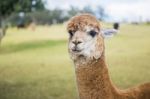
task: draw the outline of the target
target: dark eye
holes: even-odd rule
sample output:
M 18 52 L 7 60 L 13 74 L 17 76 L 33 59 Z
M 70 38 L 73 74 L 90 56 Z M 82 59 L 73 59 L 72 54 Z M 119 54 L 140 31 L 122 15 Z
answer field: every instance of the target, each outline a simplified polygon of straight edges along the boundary
M 90 31 L 89 32 L 89 36 L 90 34 L 93 38 L 97 33 L 97 32 L 93 30 L 92 30 Z
M 74 31 L 70 30 L 68 32 L 71 38 L 73 36 L 73 32 Z

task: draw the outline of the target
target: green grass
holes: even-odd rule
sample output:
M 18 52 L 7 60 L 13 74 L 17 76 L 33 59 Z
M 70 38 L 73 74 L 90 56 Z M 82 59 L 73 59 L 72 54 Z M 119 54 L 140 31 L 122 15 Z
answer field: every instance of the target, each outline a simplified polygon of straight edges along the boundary
M 0 48 L 0 99 L 77 99 L 77 95 L 75 79 L 74 70 L 73 64 L 69 57 L 67 50 L 67 34 L 64 25 L 55 25 L 53 26 L 38 26 L 34 32 L 28 29 L 24 29 L 18 30 L 14 28 L 9 29 L 7 34 L 5 38 L 3 39 L 2 44 Z M 110 75 L 113 81 L 117 86 L 121 88 L 125 88 L 130 87 L 142 83 L 150 81 L 150 73 L 149 71 L 150 67 L 149 63 L 150 57 L 150 29 L 148 25 L 126 25 L 122 24 L 121 29 L 119 34 L 112 38 L 105 40 L 106 50 L 106 55 L 109 66 Z M 109 27 L 111 25 L 105 25 Z

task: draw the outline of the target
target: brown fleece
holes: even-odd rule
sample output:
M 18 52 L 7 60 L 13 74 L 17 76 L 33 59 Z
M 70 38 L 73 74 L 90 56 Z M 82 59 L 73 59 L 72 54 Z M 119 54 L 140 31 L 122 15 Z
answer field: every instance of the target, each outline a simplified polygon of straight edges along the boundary
M 76 75 L 77 83 L 79 94 L 80 99 L 150 99 L 150 83 L 143 84 L 129 89 L 123 90 L 118 89 L 112 82 L 109 76 L 109 74 L 107 66 L 105 60 L 105 54 L 103 49 L 103 52 L 100 58 L 96 59 L 94 59 L 90 62 L 86 62 L 89 64 L 80 64 L 75 70 Z M 83 14 L 83 15 L 76 16 L 74 17 L 69 21 L 67 29 L 76 31 L 77 30 L 81 30 L 87 25 L 89 25 L 95 27 L 100 30 L 100 25 L 96 18 L 92 16 L 87 14 Z M 97 42 L 104 42 L 102 37 L 99 38 Z M 104 46 L 104 43 L 102 45 L 98 43 L 100 45 L 98 45 L 99 47 Z M 85 65 L 87 66 L 82 66 Z
M 91 26 L 98 29 L 99 31 L 100 29 L 100 24 L 98 20 L 96 20 L 92 17 L 95 17 L 90 15 L 89 17 L 89 14 L 84 14 L 81 16 L 75 16 L 69 20 L 67 28 L 67 30 L 72 30 L 73 31 L 80 30 L 85 31 L 83 30 L 85 26 Z

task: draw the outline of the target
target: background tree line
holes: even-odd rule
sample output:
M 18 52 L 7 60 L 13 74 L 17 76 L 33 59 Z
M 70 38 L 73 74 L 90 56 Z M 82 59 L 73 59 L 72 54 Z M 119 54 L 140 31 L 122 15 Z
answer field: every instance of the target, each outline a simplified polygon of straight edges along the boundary
M 24 20 L 22 21 L 26 24 L 30 24 L 29 23 L 33 22 L 37 24 L 43 24 L 41 25 L 47 24 L 49 25 L 58 23 L 62 23 L 69 19 L 71 17 L 79 13 L 90 13 L 94 15 L 96 15 L 94 11 L 88 6 L 84 7 L 83 9 L 79 9 L 75 7 L 70 7 L 70 9 L 68 10 L 63 10 L 58 8 L 51 10 L 43 9 L 45 10 L 39 10 L 41 11 L 37 10 L 33 11 L 24 13 L 24 16 L 22 17 L 19 16 L 19 13 L 16 13 L 16 12 L 12 14 L 6 19 L 7 23 L 12 24 L 10 25 L 15 26 L 20 23 L 19 22 L 20 20 Z M 98 14 L 100 20 L 104 20 L 104 19 L 106 15 L 103 8 L 101 8 Z M 99 6 L 98 8 L 100 8 Z
M 4 0 L 0 1 L 0 26 L 2 27 L 4 23 L 6 23 L 12 26 L 15 26 L 21 23 L 21 22 L 28 25 L 29 23 L 34 22 L 37 24 L 47 24 L 62 23 L 78 13 L 87 13 L 96 14 L 96 12 L 98 17 L 99 15 L 99 19 L 103 20 L 106 15 L 104 10 L 103 8 L 99 6 L 97 7 L 97 11 L 94 11 L 90 6 L 86 6 L 82 9 L 79 9 L 76 7 L 71 6 L 70 9 L 66 10 L 61 9 L 59 8 L 48 10 L 45 7 L 45 5 L 46 1 L 42 0 Z

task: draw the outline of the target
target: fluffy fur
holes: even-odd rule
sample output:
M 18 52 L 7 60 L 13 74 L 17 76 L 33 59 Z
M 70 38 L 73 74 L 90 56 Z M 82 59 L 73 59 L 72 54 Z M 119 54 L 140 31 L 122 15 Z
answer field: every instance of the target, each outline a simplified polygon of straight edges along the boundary
M 118 89 L 112 82 L 109 76 L 107 65 L 105 59 L 105 53 L 104 40 L 102 36 L 100 25 L 99 21 L 93 16 L 88 14 L 83 14 L 74 17 L 69 20 L 67 28 L 68 32 L 72 31 L 71 32 L 71 35 L 69 39 L 69 50 L 68 48 L 71 57 L 75 64 L 75 68 L 77 83 L 79 94 L 80 99 L 150 99 L 150 83 L 143 84 L 129 89 L 123 90 Z M 96 36 L 92 38 L 89 34 L 89 30 L 90 31 L 93 30 L 97 32 Z M 77 41 L 77 44 L 73 43 Z M 75 52 L 74 49 L 78 49 Z

